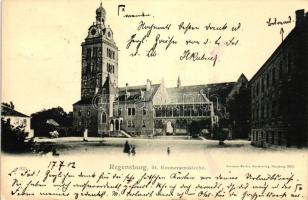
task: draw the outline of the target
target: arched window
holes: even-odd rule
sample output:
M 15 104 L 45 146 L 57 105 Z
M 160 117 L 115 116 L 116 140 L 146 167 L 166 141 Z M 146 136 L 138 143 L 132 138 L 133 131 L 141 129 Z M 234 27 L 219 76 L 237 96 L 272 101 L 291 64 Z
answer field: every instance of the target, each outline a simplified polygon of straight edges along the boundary
M 106 113 L 102 113 L 102 123 L 107 123 L 107 117 Z

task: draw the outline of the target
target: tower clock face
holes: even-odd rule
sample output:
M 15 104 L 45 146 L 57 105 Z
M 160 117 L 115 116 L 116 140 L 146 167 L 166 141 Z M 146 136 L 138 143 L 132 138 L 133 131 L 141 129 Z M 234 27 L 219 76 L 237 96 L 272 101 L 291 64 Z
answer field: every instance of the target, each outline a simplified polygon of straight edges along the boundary
M 96 29 L 94 27 L 91 31 L 91 35 L 94 36 L 96 33 Z

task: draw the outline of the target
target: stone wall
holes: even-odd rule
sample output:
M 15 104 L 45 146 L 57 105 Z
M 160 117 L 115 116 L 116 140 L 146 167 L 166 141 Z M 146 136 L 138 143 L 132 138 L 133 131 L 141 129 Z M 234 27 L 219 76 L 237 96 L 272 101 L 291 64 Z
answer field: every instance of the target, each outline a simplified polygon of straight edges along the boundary
M 85 129 L 88 129 L 88 136 L 99 136 L 97 135 L 98 127 L 98 114 L 97 109 L 96 109 L 91 105 L 93 104 L 89 104 L 87 105 L 74 105 L 73 108 L 73 124 L 74 130 L 78 135 L 83 136 L 83 133 Z
M 131 102 L 117 104 L 116 102 L 114 105 L 114 116 L 116 117 L 123 118 L 123 120 L 121 126 L 121 130 L 123 130 L 133 135 L 140 136 L 138 135 L 151 136 L 153 132 L 153 117 L 152 102 L 148 101 L 150 102 L 139 103 L 133 102 L 135 103 L 129 103 Z M 128 111 L 130 109 L 134 109 L 134 115 L 131 113 L 129 116 Z

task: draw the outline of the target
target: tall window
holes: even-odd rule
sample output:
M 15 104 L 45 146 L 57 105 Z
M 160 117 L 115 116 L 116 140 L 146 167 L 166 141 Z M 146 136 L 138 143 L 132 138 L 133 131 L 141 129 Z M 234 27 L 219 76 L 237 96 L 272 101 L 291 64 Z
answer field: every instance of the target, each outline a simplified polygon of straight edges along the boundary
M 143 107 L 143 115 L 146 115 L 147 112 L 145 107 Z
M 107 57 L 111 59 L 115 59 L 115 52 L 112 50 L 108 48 L 107 49 Z
M 267 110 L 268 112 L 267 104 L 265 104 L 264 109 L 264 118 L 267 118 Z
M 108 63 L 107 64 L 107 72 L 112 73 L 114 73 L 114 65 L 112 65 Z
M 107 117 L 106 113 L 102 113 L 102 121 L 101 119 L 102 123 L 107 123 Z
M 269 88 L 269 73 L 267 73 L 266 80 L 266 87 Z
M 89 59 L 91 58 L 91 48 L 87 48 L 86 51 L 86 58 Z
M 89 72 L 91 71 L 91 48 L 87 48 L 86 53 L 86 63 L 87 61 L 86 66 L 86 71 Z
M 97 47 L 93 47 L 93 58 L 96 58 L 97 56 Z
M 272 101 L 272 116 L 274 117 L 276 113 L 276 101 Z
M 135 114 L 135 108 L 128 108 L 128 115 L 130 116 L 134 116 Z
M 270 118 L 272 113 L 272 109 L 271 106 L 272 106 L 269 102 L 268 107 L 268 117 Z
M 272 83 L 274 84 L 276 80 L 275 70 L 275 66 L 272 70 Z
M 292 56 L 290 52 L 287 59 L 287 71 L 290 72 L 292 67 L 292 62 L 291 64 L 292 60 Z
M 282 62 L 280 62 L 279 67 L 279 78 L 281 78 L 283 74 L 283 67 Z

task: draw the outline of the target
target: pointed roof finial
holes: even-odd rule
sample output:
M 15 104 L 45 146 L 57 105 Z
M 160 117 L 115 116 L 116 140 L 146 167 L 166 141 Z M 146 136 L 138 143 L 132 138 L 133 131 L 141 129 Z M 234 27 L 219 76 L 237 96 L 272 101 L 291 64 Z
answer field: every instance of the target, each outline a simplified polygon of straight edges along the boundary
M 181 87 L 181 80 L 179 75 L 177 81 L 177 86 L 178 88 Z
M 96 13 L 103 13 L 105 15 L 106 12 L 102 5 L 102 2 L 100 2 L 100 6 L 96 9 Z

